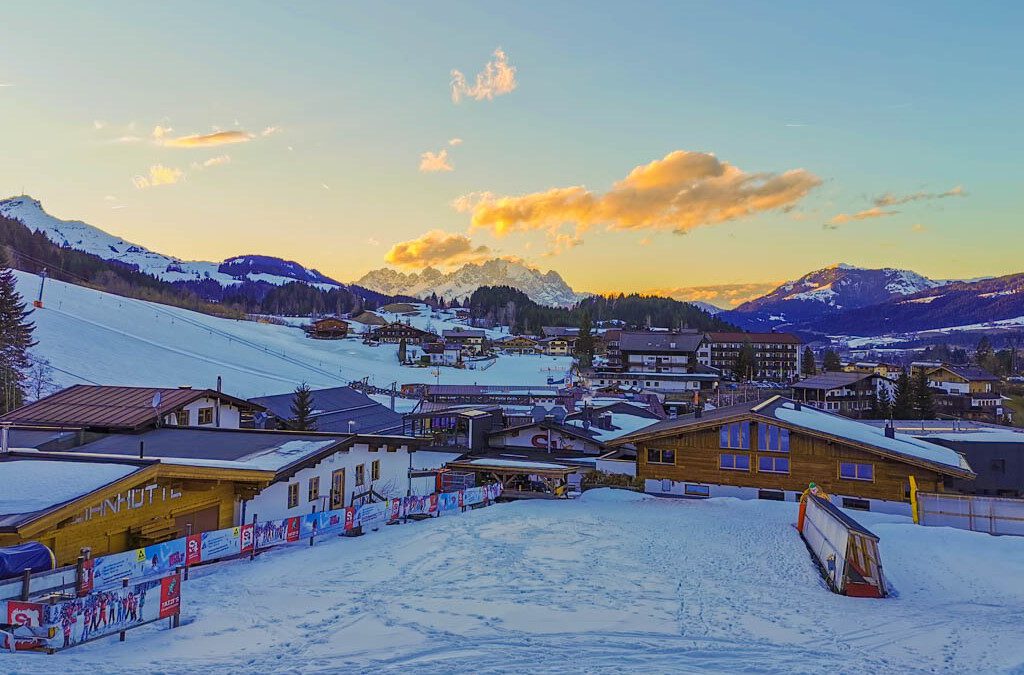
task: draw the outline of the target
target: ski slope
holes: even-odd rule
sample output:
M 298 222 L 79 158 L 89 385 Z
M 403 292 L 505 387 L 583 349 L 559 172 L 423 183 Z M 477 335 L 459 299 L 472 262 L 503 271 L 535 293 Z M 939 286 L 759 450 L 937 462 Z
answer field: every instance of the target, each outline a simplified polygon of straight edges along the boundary
M 391 528 L 356 539 L 329 538 L 313 547 L 297 546 L 246 560 L 197 569 L 185 587 L 182 628 L 167 631 L 164 622 L 130 632 L 124 645 L 112 637 L 47 658 L 0 655 L 0 670 L 32 672 L 187 672 L 564 673 L 568 672 L 837 673 L 1019 673 L 1024 666 L 1024 539 L 916 526 L 903 517 L 860 513 L 853 514 L 881 537 L 881 558 L 896 595 L 883 600 L 849 598 L 829 593 L 793 526 L 797 504 L 727 499 L 696 501 L 646 497 L 623 491 L 596 490 L 579 500 L 518 502 Z
M 53 369 L 52 378 L 59 387 L 79 383 L 172 387 L 177 386 L 214 387 L 217 375 L 223 376 L 225 392 L 245 398 L 287 392 L 303 381 L 314 388 L 329 387 L 368 377 L 371 384 L 387 387 L 392 383 L 438 382 L 434 369 L 406 367 L 397 362 L 397 345 L 366 346 L 357 338 L 334 341 L 310 340 L 299 328 L 214 317 L 178 308 L 126 298 L 70 284 L 46 280 L 43 309 L 35 310 L 30 318 L 36 325 L 34 355 L 48 359 Z M 549 376 L 561 377 L 571 364 L 567 357 L 501 356 L 486 370 L 439 368 L 440 384 L 543 384 Z M 28 300 L 38 296 L 39 276 L 16 271 L 19 292 Z M 414 323 L 434 322 L 438 329 L 456 325 L 448 318 L 417 317 Z

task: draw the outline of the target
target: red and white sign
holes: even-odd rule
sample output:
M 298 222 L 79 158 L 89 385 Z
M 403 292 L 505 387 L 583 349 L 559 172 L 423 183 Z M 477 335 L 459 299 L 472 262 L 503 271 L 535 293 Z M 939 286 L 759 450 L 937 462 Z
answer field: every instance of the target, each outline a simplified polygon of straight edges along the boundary
M 287 520 L 286 527 L 286 541 L 291 542 L 298 541 L 300 534 L 300 519 L 297 517 L 292 517 Z
M 186 564 L 190 566 L 202 562 L 202 534 L 194 534 L 187 537 L 185 550 L 186 554 Z
M 254 539 L 253 524 L 248 524 L 246 525 L 242 525 L 240 529 L 240 540 L 241 545 L 240 550 L 242 553 L 252 551 L 254 543 Z
M 181 599 L 181 581 L 179 573 L 162 578 L 161 580 L 160 597 L 160 609 L 159 618 L 166 618 L 180 613 Z
M 38 603 L 24 602 L 9 600 L 7 603 L 7 612 L 6 623 L 13 625 L 20 625 L 32 628 L 38 628 L 43 626 L 44 606 Z

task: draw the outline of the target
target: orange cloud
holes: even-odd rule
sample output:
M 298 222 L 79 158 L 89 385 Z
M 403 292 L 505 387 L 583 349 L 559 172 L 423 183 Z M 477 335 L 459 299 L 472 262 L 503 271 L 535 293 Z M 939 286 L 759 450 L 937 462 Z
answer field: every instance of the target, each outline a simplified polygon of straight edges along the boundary
M 244 131 L 221 131 L 208 134 L 183 136 L 174 138 L 166 138 L 166 130 L 158 127 L 154 131 L 154 137 L 162 146 L 181 148 L 206 147 L 248 142 L 254 139 L 253 135 Z
M 467 235 L 449 233 L 436 229 L 427 232 L 417 239 L 396 243 L 385 255 L 385 262 L 404 267 L 449 266 L 482 260 L 490 256 L 491 252 L 487 246 L 474 246 Z
M 829 229 L 834 229 L 839 225 L 853 221 L 857 221 L 876 218 L 887 217 L 899 213 L 896 211 L 887 211 L 879 207 L 872 207 L 872 208 L 851 214 L 843 213 L 838 214 L 831 219 L 826 223 L 825 227 Z
M 421 160 L 419 166 L 419 171 L 427 173 L 430 172 L 449 172 L 453 171 L 453 167 L 449 161 L 447 149 L 441 149 L 438 153 L 428 152 L 421 153 Z
M 940 199 L 951 197 L 964 197 L 968 195 L 962 186 L 958 186 L 941 193 L 916 192 L 908 195 L 898 196 L 891 193 L 887 193 L 875 199 L 874 204 L 880 207 L 899 205 L 910 202 Z
M 451 95 L 453 103 L 459 103 L 465 96 L 478 101 L 485 100 L 492 100 L 497 96 L 508 94 L 518 86 L 516 79 L 516 68 L 508 63 L 507 56 L 502 49 L 498 47 L 493 54 L 494 60 L 487 63 L 483 71 L 477 74 L 474 85 L 468 85 L 465 75 L 455 68 L 451 72 Z
M 150 167 L 147 175 L 140 175 L 133 178 L 133 182 L 137 189 L 143 189 L 163 185 L 170 185 L 178 182 L 184 177 L 184 172 L 179 169 L 165 166 L 161 164 L 157 164 Z
M 597 193 L 580 186 L 552 188 L 546 191 L 517 196 L 496 197 L 488 193 L 476 193 L 456 199 L 453 203 L 455 209 L 472 212 L 472 227 L 491 229 L 498 237 L 517 231 L 547 230 L 552 237 L 566 224 L 575 224 L 576 236 L 595 225 L 605 225 L 612 230 L 653 229 L 684 233 L 701 226 L 714 225 L 774 210 L 790 210 L 822 181 L 802 168 L 779 173 L 747 173 L 709 153 L 681 151 L 671 152 L 663 158 L 635 168 L 607 192 Z
M 784 282 L 754 282 L 748 283 L 648 289 L 647 293 L 655 295 L 670 297 L 682 301 L 701 301 L 725 308 L 737 306 L 745 302 L 762 296 L 772 291 Z

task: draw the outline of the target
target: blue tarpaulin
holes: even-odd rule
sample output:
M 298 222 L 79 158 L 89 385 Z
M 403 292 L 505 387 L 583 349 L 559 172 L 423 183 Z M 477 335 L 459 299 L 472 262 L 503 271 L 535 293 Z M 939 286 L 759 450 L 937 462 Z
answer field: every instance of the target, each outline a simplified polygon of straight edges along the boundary
M 38 542 L 28 542 L 23 544 L 7 547 L 0 547 L 0 580 L 20 576 L 26 569 L 30 569 L 34 572 L 47 571 L 55 568 L 55 560 L 51 551 L 44 545 Z

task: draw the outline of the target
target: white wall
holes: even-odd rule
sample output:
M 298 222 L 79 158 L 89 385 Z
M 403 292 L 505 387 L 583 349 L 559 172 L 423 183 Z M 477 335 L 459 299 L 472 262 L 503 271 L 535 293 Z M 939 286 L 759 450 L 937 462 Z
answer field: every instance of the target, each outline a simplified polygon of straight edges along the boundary
M 220 423 L 219 428 L 232 428 L 236 429 L 240 427 L 240 409 L 232 404 L 221 402 L 220 407 Z M 217 407 L 217 401 L 213 398 L 200 398 L 184 407 L 189 413 L 189 426 L 199 426 L 199 412 L 200 408 Z M 175 414 L 171 414 L 164 417 L 164 425 L 173 427 L 177 422 Z M 216 427 L 217 414 L 214 410 L 214 423 L 202 426 L 209 428 Z
M 696 495 L 686 495 L 686 486 L 705 486 L 709 488 L 709 497 L 731 497 L 743 499 L 758 499 L 759 488 L 733 486 L 681 481 L 665 481 L 657 479 L 646 479 L 644 491 L 651 494 L 679 497 L 685 496 L 692 497 Z M 905 502 L 869 499 L 869 511 L 909 516 L 911 515 L 911 505 Z M 794 502 L 798 501 L 802 493 L 793 491 L 785 491 L 785 501 Z M 831 499 L 835 505 L 842 507 L 844 498 L 861 499 L 844 495 L 838 495 L 832 494 Z
M 371 452 L 367 444 L 358 443 L 346 451 L 339 451 L 312 467 L 305 468 L 289 479 L 271 484 L 246 504 L 246 520 L 250 522 L 254 513 L 258 514 L 259 520 L 270 520 L 286 518 L 310 513 L 314 503 L 319 511 L 330 508 L 331 477 L 333 472 L 342 468 L 346 469 L 344 506 L 350 506 L 353 494 L 364 492 L 371 484 L 371 465 L 374 460 L 381 460 L 380 480 L 372 481 L 374 489 L 385 498 L 406 496 L 410 485 L 408 474 L 410 456 L 406 445 L 399 446 L 398 451 L 388 452 L 384 449 Z M 309 479 L 317 475 L 321 481 L 319 487 L 321 498 L 313 502 L 308 502 L 308 491 Z M 299 482 L 299 501 L 296 507 L 288 508 L 288 485 Z M 356 465 L 365 464 L 365 483 L 361 486 L 355 486 Z

